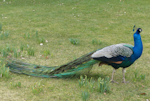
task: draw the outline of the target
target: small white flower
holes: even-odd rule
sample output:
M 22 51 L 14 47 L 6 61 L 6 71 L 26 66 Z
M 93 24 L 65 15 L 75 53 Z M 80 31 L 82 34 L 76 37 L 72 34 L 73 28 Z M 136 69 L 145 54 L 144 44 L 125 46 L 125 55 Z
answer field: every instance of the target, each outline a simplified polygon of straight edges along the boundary
M 24 58 L 22 57 L 22 59 L 26 59 Z
M 5 2 L 5 0 L 2 1 Z
M 45 41 L 48 42 L 48 40 Z
M 43 44 L 44 43 L 40 43 L 41 47 Z

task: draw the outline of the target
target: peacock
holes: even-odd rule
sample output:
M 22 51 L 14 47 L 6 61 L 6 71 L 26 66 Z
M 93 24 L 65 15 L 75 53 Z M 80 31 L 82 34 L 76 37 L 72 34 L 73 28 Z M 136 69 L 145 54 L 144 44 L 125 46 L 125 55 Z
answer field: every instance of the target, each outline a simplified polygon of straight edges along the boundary
M 47 77 L 45 78 L 54 77 L 60 78 L 67 77 L 71 77 L 71 76 L 76 74 L 82 70 L 88 68 L 92 67 L 94 64 L 99 63 L 99 66 L 104 65 L 109 65 L 113 67 L 115 69 L 113 69 L 111 81 L 114 82 L 115 82 L 113 78 L 114 78 L 114 74 L 116 70 L 117 69 L 121 67 L 124 69 L 122 69 L 123 77 L 123 83 L 126 83 L 125 76 L 125 69 L 131 65 L 142 55 L 143 47 L 141 38 L 140 34 L 142 31 L 141 27 L 140 29 L 139 27 L 134 34 L 133 36 L 134 38 L 134 46 L 129 44 L 121 43 L 122 44 L 117 44 L 105 47 L 101 49 L 96 50 L 86 54 L 72 61 L 67 63 L 60 66 L 49 66 L 51 67 L 27 63 L 17 60 L 18 59 L 8 58 L 6 60 L 6 65 L 9 69 L 11 72 L 29 75 L 31 76 L 42 77 Z
M 140 28 L 138 28 L 136 32 L 135 32 L 133 36 L 134 38 L 134 46 L 133 46 L 129 44 L 121 43 L 122 44 L 117 44 L 109 46 L 108 46 L 93 53 L 91 56 L 94 60 L 98 60 L 100 61 L 99 66 L 104 65 L 102 64 L 110 65 L 114 68 L 112 74 L 111 82 L 115 82 L 113 78 L 114 78 L 114 74 L 117 68 L 118 69 L 120 67 L 124 68 L 122 69 L 123 77 L 123 83 L 127 83 L 125 79 L 125 69 L 134 63 L 136 59 L 137 60 L 142 54 L 143 48 L 142 40 L 141 39 L 140 32 L 142 32 L 142 29 Z

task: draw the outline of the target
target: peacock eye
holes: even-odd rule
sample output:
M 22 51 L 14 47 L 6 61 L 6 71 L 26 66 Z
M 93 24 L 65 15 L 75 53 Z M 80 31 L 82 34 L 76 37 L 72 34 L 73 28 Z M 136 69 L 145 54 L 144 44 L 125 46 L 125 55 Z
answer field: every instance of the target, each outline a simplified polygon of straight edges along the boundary
M 143 30 L 139 29 L 140 32 Z

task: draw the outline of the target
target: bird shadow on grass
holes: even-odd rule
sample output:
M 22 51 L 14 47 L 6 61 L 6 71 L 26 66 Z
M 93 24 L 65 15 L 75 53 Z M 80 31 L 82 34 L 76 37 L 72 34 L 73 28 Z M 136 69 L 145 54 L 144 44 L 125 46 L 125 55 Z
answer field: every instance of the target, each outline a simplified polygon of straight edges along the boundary
M 83 76 L 87 76 L 88 79 L 92 78 L 96 80 L 100 77 L 100 78 L 104 78 L 108 76 L 109 75 L 98 74 L 84 73 L 78 73 L 80 74 L 76 74 L 71 76 L 67 76 L 62 79 L 72 79 L 72 80 L 76 79 L 80 79 L 81 74 Z

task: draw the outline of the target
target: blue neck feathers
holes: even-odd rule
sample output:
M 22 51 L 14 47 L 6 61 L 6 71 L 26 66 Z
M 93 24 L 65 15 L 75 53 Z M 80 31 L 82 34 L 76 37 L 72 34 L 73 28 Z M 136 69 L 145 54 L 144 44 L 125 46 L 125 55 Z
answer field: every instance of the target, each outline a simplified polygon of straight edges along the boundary
M 134 58 L 135 60 L 139 58 L 142 54 L 143 48 L 143 46 L 140 34 L 138 31 L 136 31 L 133 36 L 134 38 L 134 45 L 133 50 L 134 54 L 133 52 L 134 56 Z

